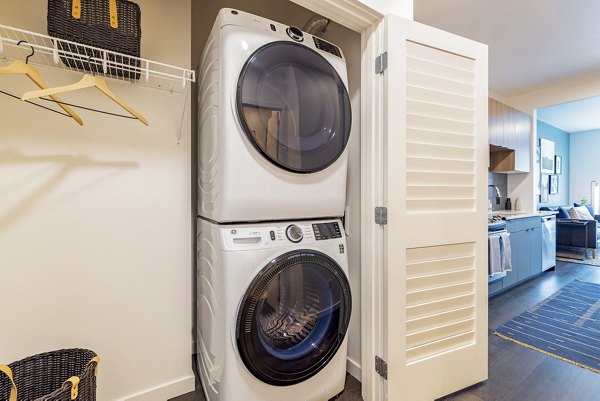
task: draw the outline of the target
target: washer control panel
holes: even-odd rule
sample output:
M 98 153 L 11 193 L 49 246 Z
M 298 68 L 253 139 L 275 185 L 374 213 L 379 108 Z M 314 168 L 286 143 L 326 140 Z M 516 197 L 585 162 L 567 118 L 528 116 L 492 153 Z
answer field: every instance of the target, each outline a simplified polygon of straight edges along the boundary
M 289 246 L 295 244 L 308 244 L 328 240 L 341 240 L 344 236 L 343 228 L 339 220 L 330 220 L 328 221 L 307 221 L 283 223 L 265 223 L 253 225 L 227 226 L 219 228 L 221 240 L 222 249 L 234 251 L 256 249 L 272 248 L 285 246 Z
M 318 223 L 312 224 L 312 226 L 315 238 L 317 241 L 324 240 L 342 238 L 342 235 L 339 224 L 338 222 L 327 222 L 325 223 Z

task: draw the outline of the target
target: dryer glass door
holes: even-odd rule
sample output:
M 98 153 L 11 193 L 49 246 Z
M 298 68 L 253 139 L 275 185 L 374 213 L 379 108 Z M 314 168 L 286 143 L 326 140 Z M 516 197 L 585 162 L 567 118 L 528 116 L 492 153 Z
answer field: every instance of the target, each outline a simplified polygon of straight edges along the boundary
M 251 143 L 260 153 L 277 166 L 298 173 L 312 173 L 325 169 L 336 161 L 342 154 L 348 142 L 351 125 L 351 110 L 350 101 L 346 87 L 335 69 L 325 58 L 315 51 L 303 45 L 291 42 L 273 42 L 258 49 L 245 63 L 238 81 L 237 94 L 237 110 L 241 124 Z
M 334 356 L 343 342 L 348 327 L 351 311 L 351 298 L 349 284 L 345 274 L 336 262 L 327 255 L 312 250 L 296 250 L 283 255 L 275 259 L 260 272 L 250 285 L 241 303 L 237 319 L 236 340 L 241 359 L 252 374 L 262 381 L 273 385 L 284 386 L 302 382 L 319 372 Z

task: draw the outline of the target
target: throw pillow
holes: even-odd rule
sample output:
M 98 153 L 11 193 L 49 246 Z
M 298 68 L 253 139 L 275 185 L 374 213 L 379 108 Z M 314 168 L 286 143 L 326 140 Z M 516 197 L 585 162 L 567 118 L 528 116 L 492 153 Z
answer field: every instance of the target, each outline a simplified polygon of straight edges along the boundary
M 566 207 L 560 207 L 558 211 L 559 212 L 557 216 L 557 218 L 564 219 L 570 219 L 570 217 L 566 209 L 568 208 Z
M 589 212 L 588 208 L 584 206 L 578 206 L 580 207 L 575 207 L 573 208 L 577 213 L 579 215 L 579 219 L 584 220 L 594 220 L 594 219 Z
M 575 209 L 574 207 L 566 207 L 565 209 L 567 212 L 570 218 L 573 219 L 577 220 L 580 218 L 578 213 Z
M 595 214 L 593 208 L 591 204 L 588 203 L 584 205 L 588 210 L 591 216 L 594 216 Z M 574 207 L 578 207 L 583 205 L 576 203 L 575 204 L 574 202 Z

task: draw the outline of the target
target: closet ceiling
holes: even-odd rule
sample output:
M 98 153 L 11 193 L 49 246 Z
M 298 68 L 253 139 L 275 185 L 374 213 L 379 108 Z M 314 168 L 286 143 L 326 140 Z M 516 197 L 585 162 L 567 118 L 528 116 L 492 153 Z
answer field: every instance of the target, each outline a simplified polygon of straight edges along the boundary
M 414 19 L 419 22 L 439 28 L 489 45 L 489 77 L 490 91 L 509 98 L 542 89 L 600 75 L 600 0 L 579 0 L 575 1 L 553 0 L 414 0 Z

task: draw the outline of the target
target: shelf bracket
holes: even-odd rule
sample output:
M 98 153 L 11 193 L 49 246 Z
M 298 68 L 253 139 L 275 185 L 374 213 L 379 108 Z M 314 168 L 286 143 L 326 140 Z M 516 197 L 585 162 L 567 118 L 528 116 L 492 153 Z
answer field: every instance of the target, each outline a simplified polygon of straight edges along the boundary
M 58 43 L 56 40 L 52 40 L 53 45 L 52 58 L 55 65 L 58 65 L 60 61 L 58 49 Z
M 107 52 L 105 51 L 103 52 L 102 53 L 102 65 L 103 73 L 106 74 L 107 74 L 108 70 L 107 65 Z
M 181 120 L 177 140 L 177 145 L 180 145 L 182 140 L 183 127 L 184 125 L 186 112 L 187 104 L 187 99 L 189 88 L 192 85 L 186 85 L 184 95 L 184 102 Z

